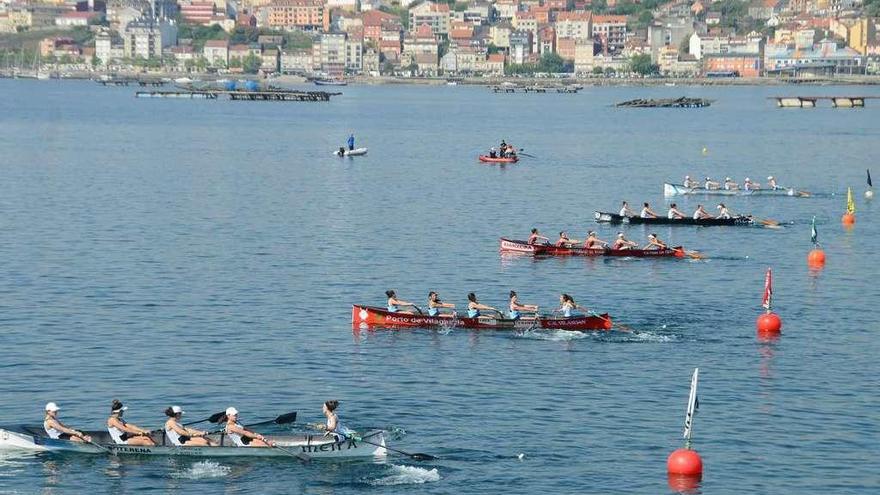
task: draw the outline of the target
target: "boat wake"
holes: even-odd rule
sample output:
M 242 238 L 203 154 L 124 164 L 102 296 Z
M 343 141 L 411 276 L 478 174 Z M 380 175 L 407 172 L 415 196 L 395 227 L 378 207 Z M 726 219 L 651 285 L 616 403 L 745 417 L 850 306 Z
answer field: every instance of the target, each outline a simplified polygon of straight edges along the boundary
M 412 484 L 421 484 L 439 481 L 441 477 L 436 468 L 430 470 L 414 466 L 398 465 L 391 465 L 391 468 L 387 475 L 378 479 L 368 481 L 368 484 L 375 486 L 388 486 Z
M 194 464 L 188 469 L 172 473 L 171 476 L 178 479 L 200 479 L 222 477 L 230 473 L 231 468 L 212 461 L 201 461 Z
M 576 340 L 580 340 L 588 337 L 590 335 L 587 332 L 560 330 L 532 330 L 515 334 L 517 337 L 522 338 L 538 340 L 561 342 Z

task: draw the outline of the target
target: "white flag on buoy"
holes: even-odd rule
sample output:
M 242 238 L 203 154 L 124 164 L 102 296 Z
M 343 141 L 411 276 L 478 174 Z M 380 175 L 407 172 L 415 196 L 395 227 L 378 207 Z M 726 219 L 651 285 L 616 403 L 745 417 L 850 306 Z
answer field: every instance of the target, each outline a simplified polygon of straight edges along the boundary
M 683 437 L 690 443 L 692 432 L 693 420 L 695 413 L 699 407 L 697 392 L 699 368 L 695 368 L 692 378 L 686 414 L 684 432 Z

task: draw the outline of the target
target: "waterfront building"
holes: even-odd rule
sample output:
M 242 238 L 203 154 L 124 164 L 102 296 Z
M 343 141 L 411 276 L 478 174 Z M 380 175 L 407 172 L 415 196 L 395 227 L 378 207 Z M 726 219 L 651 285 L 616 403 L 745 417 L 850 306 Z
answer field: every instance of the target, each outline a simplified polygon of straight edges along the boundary
M 365 41 L 373 42 L 378 44 L 382 37 L 383 26 L 387 23 L 395 23 L 399 24 L 399 19 L 395 15 L 377 10 L 371 10 L 363 13 L 362 18 L 362 22 L 364 31 L 363 33 Z
M 270 74 L 276 73 L 279 71 L 280 55 L 280 50 L 276 48 L 269 48 L 262 51 L 263 52 L 259 55 L 261 63 L 259 68 L 263 73 Z
M 574 53 L 574 67 L 575 73 L 583 75 L 591 73 L 595 65 L 594 55 L 595 51 L 595 41 L 592 39 L 582 39 L 578 40 L 575 40 Z
M 321 31 L 326 32 L 330 30 L 330 9 L 326 7 L 323 0 L 273 0 L 272 2 L 259 9 L 265 13 L 266 23 L 268 27 L 280 29 L 312 31 Z
M 626 24 L 626 16 L 620 15 L 594 15 L 591 19 L 591 31 L 593 39 L 599 42 L 600 50 L 604 53 L 619 53 L 623 50 L 626 38 L 627 31 Z
M 865 17 L 834 18 L 830 20 L 829 30 L 844 40 L 848 46 L 863 55 L 867 54 L 868 47 L 869 43 L 873 44 L 877 33 L 876 20 Z
M 649 24 L 647 34 L 647 42 L 649 46 L 652 62 L 657 63 L 661 48 L 668 46 L 679 48 L 683 40 L 688 39 L 695 31 L 694 22 L 692 17 L 668 17 L 656 19 Z M 626 49 L 626 40 L 624 43 L 624 49 Z
M 751 78 L 760 77 L 763 71 L 763 59 L 759 53 L 751 54 L 728 53 L 724 54 L 716 54 L 706 55 L 703 61 L 703 74 L 722 73 L 733 73 L 740 77 L 746 77 Z
M 407 34 L 404 38 L 403 51 L 401 59 L 404 65 L 415 64 L 420 72 L 424 74 L 435 74 L 439 66 L 439 43 L 430 26 L 423 24 L 413 33 Z
M 314 69 L 313 49 L 294 49 L 281 51 L 280 62 L 281 72 L 285 74 L 304 74 L 312 72 Z
M 566 60 L 576 60 L 576 51 L 577 43 L 588 44 L 593 47 L 593 40 L 590 38 L 578 38 L 578 39 L 566 37 L 560 37 L 557 30 L 556 49 L 557 55 Z
M 363 48 L 363 43 L 361 39 L 349 37 L 347 33 L 323 33 L 320 38 L 318 46 L 318 58 L 321 71 L 329 75 L 337 77 L 342 75 L 346 72 L 361 72 L 363 64 L 362 56 Z
M 174 21 L 165 19 L 141 19 L 127 23 L 123 34 L 124 53 L 126 57 L 147 59 L 156 58 L 161 58 L 163 49 L 177 44 L 178 27 Z
M 592 14 L 589 12 L 561 12 L 557 14 L 555 27 L 558 38 L 568 38 L 576 40 L 581 40 L 592 39 Z
M 510 50 L 509 57 L 512 64 L 523 64 L 531 61 L 533 52 L 532 48 L 533 38 L 532 32 L 528 31 L 514 30 L 510 36 Z
M 417 5 L 409 10 L 409 21 L 410 31 L 413 32 L 418 29 L 423 25 L 429 26 L 434 35 L 443 36 L 447 35 L 449 31 L 450 17 L 450 12 L 449 5 L 445 3 L 438 3 L 427 1 Z
M 216 68 L 226 68 L 228 65 L 228 61 L 229 49 L 227 40 L 207 40 L 203 48 L 203 55 L 209 65 Z
M 839 48 L 834 40 L 824 39 L 809 49 L 803 49 L 782 45 L 770 44 L 765 47 L 765 66 L 768 73 L 779 74 L 798 74 L 802 73 L 817 74 L 861 74 L 865 73 L 864 57 L 855 50 L 849 47 Z

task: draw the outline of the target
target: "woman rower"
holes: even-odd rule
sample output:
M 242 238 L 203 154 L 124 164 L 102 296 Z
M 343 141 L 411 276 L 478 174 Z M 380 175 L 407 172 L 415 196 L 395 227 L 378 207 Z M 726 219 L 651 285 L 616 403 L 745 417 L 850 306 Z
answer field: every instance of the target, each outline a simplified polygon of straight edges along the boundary
M 747 191 L 761 190 L 760 184 L 753 182 L 747 177 L 746 177 L 744 182 L 743 189 Z
M 339 403 L 337 400 L 327 400 L 322 407 L 322 411 L 326 418 L 326 424 L 321 424 L 315 425 L 317 428 L 325 431 L 325 436 L 334 435 L 337 441 L 343 441 L 354 432 L 343 425 L 339 420 L 338 416 L 335 411 L 338 407 Z
M 549 238 L 545 237 L 541 235 L 537 228 L 532 228 L 531 233 L 528 239 L 528 245 L 534 245 L 538 244 L 538 241 L 541 240 L 543 244 L 549 243 Z
M 554 245 L 557 247 L 570 247 L 574 244 L 576 244 L 580 241 L 570 239 L 568 236 L 566 231 L 561 231 L 559 234 L 559 238 Z
M 619 212 L 619 216 L 624 217 L 631 217 L 635 216 L 634 212 L 629 208 L 627 201 L 623 201 L 622 204 L 621 208 Z
M 693 215 L 693 219 L 695 220 L 710 219 L 714 217 L 704 209 L 703 204 L 699 204 Z
M 771 190 L 775 190 L 784 189 L 778 185 L 774 177 L 772 176 L 768 176 L 767 178 L 768 182 L 768 186 Z
M 387 290 L 385 293 L 388 298 L 387 303 L 387 310 L 392 313 L 396 313 L 411 314 L 411 312 L 401 311 L 400 308 L 404 306 L 407 306 L 415 308 L 414 304 L 403 300 L 397 299 L 395 290 Z
M 704 188 L 707 190 L 716 190 L 720 188 L 720 183 L 713 181 L 710 177 L 706 177 L 705 180 L 704 184 Z
M 150 436 L 150 431 L 144 429 L 132 424 L 128 423 L 122 419 L 123 414 L 127 407 L 122 404 L 119 400 L 114 399 L 111 404 L 111 414 L 106 423 L 110 435 L 115 444 L 139 446 L 155 446 L 156 444 Z
M 727 190 L 734 190 L 734 191 L 739 189 L 739 186 L 737 182 L 733 181 L 730 177 L 726 177 L 724 183 L 724 189 Z
M 724 203 L 719 203 L 717 207 L 720 211 L 719 215 L 715 218 L 724 219 L 729 219 L 733 218 L 729 210 Z
M 574 313 L 578 310 L 585 312 L 583 313 L 588 313 L 590 309 L 577 305 L 571 296 L 567 294 L 563 293 L 560 297 L 560 303 L 561 305 L 559 309 L 555 310 L 555 312 L 561 312 L 565 318 L 569 318 L 573 317 L 580 316 Z
M 214 446 L 213 442 L 207 438 L 208 433 L 203 431 L 183 426 L 180 422 L 184 412 L 181 407 L 176 405 L 166 409 L 165 414 L 168 418 L 165 423 L 164 428 L 165 435 L 169 442 L 174 446 Z
M 678 210 L 676 203 L 672 203 L 669 210 L 667 214 L 667 219 L 681 219 L 685 218 L 685 214 Z
M 595 232 L 591 230 L 588 232 L 587 237 L 584 241 L 584 247 L 588 249 L 599 249 L 609 244 L 605 241 L 598 239 Z
M 455 305 L 451 303 L 443 303 L 440 299 L 438 293 L 434 291 L 430 291 L 428 295 L 428 316 L 446 316 L 441 314 L 440 309 L 454 309 Z
M 236 446 L 241 447 L 266 447 L 273 446 L 276 444 L 260 434 L 249 430 L 238 423 L 238 418 L 239 414 L 236 408 L 230 407 L 225 410 L 227 421 L 224 431 Z
M 612 245 L 612 250 L 624 250 L 633 248 L 638 246 L 638 244 L 632 241 L 627 240 L 622 232 L 617 232 L 617 238 Z
M 648 202 L 644 202 L 646 203 L 643 203 L 643 208 L 641 209 L 640 216 L 642 218 L 656 218 L 659 216 L 654 212 L 652 211 L 650 207 Z
M 648 244 L 644 248 L 644 250 L 663 250 L 668 249 L 667 244 L 658 238 L 655 233 L 648 234 Z
M 693 181 L 690 177 L 689 175 L 686 175 L 683 183 L 684 187 L 689 188 L 697 188 L 699 187 L 699 183 L 697 181 Z
M 509 296 L 509 318 L 515 320 L 522 318 L 522 312 L 537 313 L 538 309 L 539 309 L 537 305 L 528 305 L 519 303 L 517 293 L 514 291 L 510 291 Z
M 63 424 L 58 418 L 58 412 L 60 409 L 55 402 L 48 402 L 45 407 L 45 415 L 43 425 L 46 433 L 48 437 L 54 439 L 67 440 L 80 443 L 92 441 L 91 436 L 87 435 L 80 431 L 69 427 Z
M 468 318 L 477 318 L 481 316 L 481 310 L 489 311 L 493 311 L 498 312 L 496 308 L 490 306 L 484 305 L 478 302 L 475 294 L 472 292 L 467 295 L 468 302 Z

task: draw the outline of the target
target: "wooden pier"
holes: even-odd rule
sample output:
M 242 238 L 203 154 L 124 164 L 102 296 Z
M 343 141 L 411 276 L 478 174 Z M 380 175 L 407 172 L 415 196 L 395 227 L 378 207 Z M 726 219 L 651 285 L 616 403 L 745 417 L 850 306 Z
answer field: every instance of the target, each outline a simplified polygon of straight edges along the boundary
M 112 78 L 110 79 L 105 79 L 97 80 L 98 83 L 104 86 L 128 86 L 131 84 L 136 84 L 142 87 L 152 86 L 153 87 L 160 87 L 166 85 L 167 81 L 156 79 L 146 79 L 124 78 Z
M 861 108 L 865 107 L 865 100 L 880 98 L 877 96 L 774 96 L 767 99 L 775 99 L 779 108 L 815 108 L 819 100 L 830 100 L 833 108 Z
M 617 107 L 645 108 L 701 108 L 710 106 L 713 100 L 698 98 L 681 97 L 672 99 L 637 99 L 621 102 L 614 105 Z
M 222 96 L 227 96 L 228 100 L 243 101 L 285 101 L 308 102 L 328 102 L 330 98 L 342 94 L 319 91 L 291 91 L 281 90 L 259 91 L 235 91 L 213 90 L 194 90 L 192 91 L 139 91 L 134 95 L 138 98 L 159 98 L 182 99 L 206 99 L 215 100 Z

